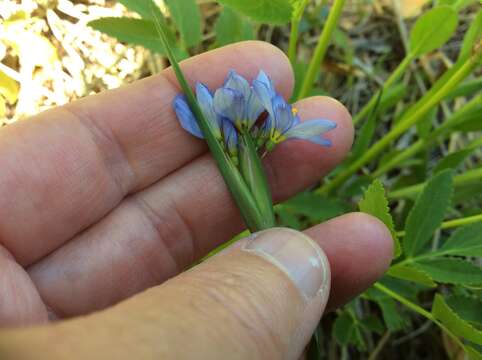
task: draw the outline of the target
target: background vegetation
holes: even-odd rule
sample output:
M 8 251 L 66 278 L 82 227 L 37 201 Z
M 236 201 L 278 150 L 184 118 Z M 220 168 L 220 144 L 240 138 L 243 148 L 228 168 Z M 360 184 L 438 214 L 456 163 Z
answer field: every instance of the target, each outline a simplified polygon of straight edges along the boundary
M 287 52 L 295 70 L 296 88 L 293 99 L 315 94 L 327 94 L 342 101 L 353 114 L 357 131 L 356 142 L 348 159 L 315 187 L 276 207 L 279 224 L 300 229 L 356 209 L 378 216 L 391 229 L 397 249 L 390 271 L 369 290 L 343 308 L 323 318 L 310 349 L 310 358 L 368 358 L 407 359 L 482 358 L 482 211 L 482 169 L 480 162 L 482 151 L 482 80 L 480 76 L 482 20 L 480 2 L 467 0 L 377 0 L 373 1 L 313 0 L 225 0 L 219 1 L 167 0 L 154 6 L 151 0 L 21 1 L 3 0 L 0 9 L 0 125 L 23 119 L 26 115 L 157 72 L 166 64 L 153 20 L 158 11 L 178 57 L 183 58 L 236 41 L 255 38 L 271 42 Z

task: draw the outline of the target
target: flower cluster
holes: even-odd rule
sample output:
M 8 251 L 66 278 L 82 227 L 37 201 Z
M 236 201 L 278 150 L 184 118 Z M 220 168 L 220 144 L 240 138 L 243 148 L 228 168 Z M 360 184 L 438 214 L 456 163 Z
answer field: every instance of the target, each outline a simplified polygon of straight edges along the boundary
M 223 142 L 226 150 L 234 158 L 238 151 L 238 138 L 240 134 L 250 133 L 258 149 L 272 150 L 277 144 L 289 139 L 304 139 L 323 146 L 331 146 L 330 141 L 321 135 L 337 126 L 333 121 L 325 119 L 317 119 L 301 122 L 296 110 L 277 93 L 271 80 L 262 70 L 251 83 L 231 69 L 222 87 L 218 89 L 212 94 L 206 86 L 200 83 L 196 83 L 196 96 L 201 110 L 218 140 Z M 177 95 L 174 101 L 173 106 L 182 127 L 191 134 L 202 139 L 203 135 L 194 116 L 189 107 L 184 95 Z

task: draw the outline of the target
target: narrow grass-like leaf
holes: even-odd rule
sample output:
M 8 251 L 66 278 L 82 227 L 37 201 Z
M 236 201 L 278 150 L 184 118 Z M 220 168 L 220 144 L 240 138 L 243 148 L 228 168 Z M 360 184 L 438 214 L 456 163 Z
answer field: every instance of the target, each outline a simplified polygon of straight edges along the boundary
M 252 138 L 250 134 L 240 134 L 238 139 L 239 145 L 239 168 L 244 179 L 250 190 L 253 197 L 257 204 L 260 211 L 263 215 L 263 221 L 266 223 L 265 228 L 271 227 L 275 227 L 275 219 L 272 198 L 267 179 L 264 170 Z
M 175 24 L 180 33 L 182 41 L 185 47 L 188 47 L 196 45 L 201 41 L 201 14 L 199 8 L 195 0 L 164 0 L 170 11 L 170 13 Z
M 416 56 L 419 56 L 442 46 L 452 35 L 456 29 L 458 20 L 456 11 L 452 8 L 448 6 L 439 6 L 427 11 L 424 15 L 420 16 L 411 30 L 409 43 L 410 53 Z
M 363 199 L 358 203 L 360 211 L 367 213 L 376 217 L 386 225 L 392 236 L 394 243 L 394 257 L 398 257 L 401 253 L 401 248 L 395 231 L 392 217 L 389 211 L 388 202 L 385 196 L 385 190 L 381 182 L 377 178 L 368 188 L 365 192 Z
M 274 24 L 283 24 L 290 21 L 293 9 L 292 5 L 290 0 L 217 0 L 222 4 L 230 7 L 234 9 L 256 21 Z
M 466 33 L 464 37 L 462 47 L 459 53 L 459 59 L 469 57 L 471 53 L 473 48 L 476 44 L 481 39 L 482 35 L 482 10 L 479 10 L 476 16 L 472 21 L 469 28 Z
M 482 223 L 476 223 L 457 229 L 442 246 L 439 251 L 445 254 L 464 256 L 482 256 Z
M 441 258 L 436 258 L 418 261 L 413 263 L 413 266 L 420 269 L 425 272 L 434 280 L 441 283 L 467 285 L 482 285 L 482 269 L 468 261 L 456 258 L 439 257 Z
M 383 97 L 383 87 L 377 97 L 377 101 L 370 114 L 367 121 L 363 125 L 360 130 L 354 145 L 353 146 L 351 157 L 355 159 L 359 157 L 362 153 L 366 151 L 372 141 L 375 132 L 377 116 L 382 97 Z
M 469 323 L 465 321 L 452 309 L 448 305 L 440 294 L 436 294 L 435 297 L 432 308 L 432 314 L 454 334 L 458 336 L 462 337 L 479 345 L 482 345 L 482 332 L 474 327 Z
M 181 87 L 206 141 L 213 157 L 217 164 L 221 174 L 237 205 L 246 224 L 251 231 L 258 231 L 266 228 L 265 220 L 249 190 L 249 189 L 237 168 L 232 162 L 220 143 L 216 138 L 210 124 L 205 118 L 198 104 L 195 96 L 182 71 L 170 46 L 165 32 L 159 25 L 159 21 L 156 21 L 157 29 L 161 41 L 165 49 L 177 79 Z
M 395 265 L 390 268 L 387 273 L 388 275 L 404 280 L 412 281 L 429 287 L 434 287 L 437 285 L 430 276 L 425 272 L 412 266 L 408 265 L 398 265 L 400 266 Z
M 443 158 L 436 165 L 433 170 L 434 175 L 439 173 L 447 169 L 456 169 L 472 152 L 476 149 L 472 148 L 467 148 L 455 152 L 448 155 Z
M 403 245 L 406 256 L 410 257 L 420 253 L 430 239 L 434 232 L 442 222 L 453 191 L 453 171 L 449 170 L 445 170 L 432 178 L 427 184 L 415 203 L 408 216 L 405 227 L 405 235 Z

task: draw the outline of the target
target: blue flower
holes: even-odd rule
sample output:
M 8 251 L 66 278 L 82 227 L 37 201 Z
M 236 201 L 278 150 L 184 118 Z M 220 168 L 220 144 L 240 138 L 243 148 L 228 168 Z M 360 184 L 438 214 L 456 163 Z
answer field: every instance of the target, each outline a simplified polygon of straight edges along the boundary
M 231 156 L 237 156 L 237 134 L 236 130 L 230 121 L 215 112 L 213 105 L 213 97 L 207 86 L 197 82 L 196 87 L 196 95 L 198 103 L 203 114 L 206 119 L 210 124 L 213 130 L 215 135 L 218 140 L 224 140 L 225 147 Z M 180 94 L 175 97 L 173 104 L 174 109 L 182 127 L 191 134 L 196 137 L 203 139 L 204 137 L 195 117 L 190 108 L 184 95 Z
M 285 101 L 282 96 L 276 93 L 271 82 L 254 80 L 253 85 L 254 90 L 267 112 L 268 116 L 261 130 L 262 135 L 268 140 L 267 146 L 268 150 L 272 149 L 275 145 L 288 139 L 301 139 L 310 141 L 323 146 L 330 146 L 331 142 L 320 135 L 336 127 L 336 123 L 326 119 L 317 119 L 301 122 L 297 114 L 297 110 Z
M 250 85 L 247 80 L 238 74 L 232 69 L 228 75 L 222 87 L 217 90 L 214 95 L 214 108 L 217 113 L 231 121 L 239 131 L 249 131 L 253 126 L 263 111 L 264 107 Z M 261 82 L 267 81 L 270 82 L 269 78 L 261 71 L 257 79 Z
M 197 82 L 196 87 L 196 98 L 202 113 L 212 129 L 215 136 L 218 140 L 222 138 L 221 130 L 223 119 L 222 117 L 214 111 L 213 101 L 213 97 L 206 85 Z M 191 110 L 184 95 L 180 94 L 175 97 L 173 104 L 174 109 L 182 127 L 187 131 L 194 136 L 202 139 L 203 135 L 196 120 L 194 115 Z

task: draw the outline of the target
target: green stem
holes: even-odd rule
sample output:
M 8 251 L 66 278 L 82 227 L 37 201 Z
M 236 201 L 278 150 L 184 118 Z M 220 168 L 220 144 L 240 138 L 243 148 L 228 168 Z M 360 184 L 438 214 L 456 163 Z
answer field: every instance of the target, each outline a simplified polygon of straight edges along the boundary
M 429 320 L 433 322 L 443 331 L 455 341 L 461 348 L 465 348 L 461 340 L 455 335 L 444 325 L 435 318 L 432 313 L 429 312 L 418 305 L 407 299 L 401 295 L 395 292 L 381 284 L 377 282 L 373 286 L 378 290 L 398 301 L 410 309 L 423 316 Z
M 459 83 L 467 76 L 471 73 L 474 68 L 478 65 L 478 61 L 482 52 L 482 50 L 470 58 L 430 97 L 427 100 L 421 99 L 422 104 L 417 103 L 412 108 L 417 110 L 412 111 L 408 110 L 407 115 L 403 117 L 393 129 L 392 129 L 363 155 L 349 166 L 330 182 L 317 190 L 318 194 L 326 195 L 339 186 L 363 166 L 372 160 L 391 144 L 408 129 L 419 121 L 423 119 L 426 114 L 436 105 Z
M 458 187 L 472 183 L 476 182 L 480 182 L 482 178 L 482 167 L 473 169 L 461 174 L 454 177 L 454 186 Z M 396 199 L 408 197 L 413 197 L 423 190 L 426 184 L 426 182 L 414 185 L 387 193 L 388 198 L 392 199 Z
M 462 218 L 446 221 L 441 224 L 440 229 L 445 229 L 462 226 L 482 221 L 482 214 L 479 214 L 475 215 Z M 405 231 L 400 231 L 396 233 L 397 237 L 402 237 L 405 235 Z
M 294 65 L 296 62 L 296 57 L 297 43 L 299 31 L 299 25 L 300 21 L 294 19 L 293 18 L 291 22 L 290 35 L 288 53 L 288 57 L 291 64 Z
M 308 96 L 311 90 L 323 59 L 337 24 L 343 8 L 345 0 L 335 0 L 324 27 L 318 41 L 318 43 L 313 56 L 311 60 L 298 97 L 300 99 Z
M 180 68 L 163 29 L 159 24 L 161 20 L 156 18 L 156 25 L 162 44 L 166 51 L 167 56 L 175 73 L 177 79 L 188 101 L 190 107 L 193 112 L 213 157 L 217 164 L 221 174 L 225 181 L 249 229 L 253 231 L 264 228 L 264 220 L 262 215 L 242 176 L 225 151 L 221 144 L 216 138 L 212 129 L 212 125 L 206 120 L 198 104 L 194 94 Z
M 390 337 L 391 333 L 388 329 L 377 344 L 374 350 L 373 350 L 368 358 L 368 360 L 376 360 L 380 354 L 384 347 L 388 341 Z
M 397 67 L 394 71 L 385 82 L 383 85 L 383 89 L 387 89 L 400 79 L 400 78 L 415 57 L 411 54 L 407 54 L 400 64 Z M 372 110 L 376 103 L 380 92 L 380 89 L 372 96 L 370 100 L 353 118 L 353 123 L 356 124 L 366 117 Z
M 452 128 L 462 122 L 464 119 L 463 115 L 480 105 L 482 101 L 482 93 L 472 99 L 457 111 L 438 128 L 433 131 L 427 138 L 418 140 L 400 153 L 396 155 L 378 168 L 378 169 L 373 172 L 372 176 L 377 177 L 400 165 L 405 160 L 411 157 L 431 145 L 440 137 L 450 135 Z

